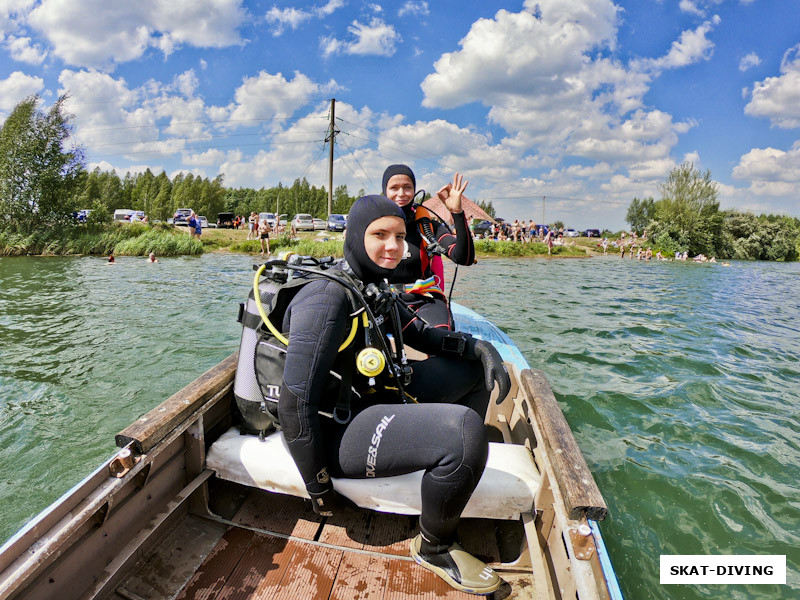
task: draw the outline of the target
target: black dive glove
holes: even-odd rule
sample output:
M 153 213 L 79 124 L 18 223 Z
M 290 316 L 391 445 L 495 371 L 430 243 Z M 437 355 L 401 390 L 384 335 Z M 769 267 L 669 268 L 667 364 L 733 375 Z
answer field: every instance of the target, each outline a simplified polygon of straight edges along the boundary
M 310 492 L 312 507 L 315 513 L 321 516 L 330 517 L 336 514 L 341 514 L 345 508 L 358 508 L 351 500 L 335 491 L 332 487 L 329 489 L 318 493 Z
M 480 339 L 475 339 L 473 350 L 475 357 L 481 361 L 484 371 L 486 389 L 491 392 L 496 382 L 499 387 L 499 393 L 495 404 L 499 404 L 505 399 L 509 392 L 511 387 L 510 377 L 499 353 L 491 343 Z

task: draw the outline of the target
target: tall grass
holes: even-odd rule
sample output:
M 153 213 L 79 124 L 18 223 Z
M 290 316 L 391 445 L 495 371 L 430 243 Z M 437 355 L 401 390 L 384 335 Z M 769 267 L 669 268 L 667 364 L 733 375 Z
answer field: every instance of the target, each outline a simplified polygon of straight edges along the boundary
M 311 256 L 319 258 L 327 256 L 336 256 L 341 257 L 343 254 L 343 241 L 339 240 L 317 241 L 306 239 L 297 240 L 286 234 L 282 234 L 270 239 L 270 249 L 273 254 L 284 251 L 290 251 L 298 254 Z M 255 253 L 261 251 L 260 240 L 244 240 L 231 245 L 229 249 L 235 252 L 248 252 Z
M 152 252 L 162 256 L 188 254 L 198 254 L 203 252 L 202 243 L 181 232 L 177 232 L 170 226 L 154 226 L 143 224 L 126 224 L 116 223 L 99 230 L 80 226 L 38 231 L 28 235 L 6 231 L 0 231 L 0 255 L 12 256 L 19 255 L 65 255 L 84 254 L 107 255 L 111 254 L 144 256 Z
M 478 254 L 489 255 L 493 255 L 503 257 L 535 257 L 548 255 L 548 249 L 546 244 L 539 242 L 524 243 L 509 241 L 496 241 L 488 239 L 475 240 L 475 249 Z M 578 247 L 554 245 L 551 254 L 553 255 L 576 256 L 586 256 L 585 249 Z

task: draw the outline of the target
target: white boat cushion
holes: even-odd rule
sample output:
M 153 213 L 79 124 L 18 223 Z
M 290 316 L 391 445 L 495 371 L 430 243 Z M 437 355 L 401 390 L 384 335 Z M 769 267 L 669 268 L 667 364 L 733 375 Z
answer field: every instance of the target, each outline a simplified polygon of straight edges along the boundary
M 291 455 L 281 432 L 274 432 L 261 441 L 256 436 L 240 434 L 236 427 L 232 427 L 210 447 L 207 457 L 207 468 L 214 470 L 221 479 L 274 492 L 308 498 L 304 483 Z M 541 483 L 541 477 L 527 448 L 519 445 L 490 443 L 487 465 L 479 484 L 462 514 L 466 518 L 518 519 L 521 513 L 530 513 L 534 507 L 534 497 Z M 361 507 L 382 512 L 413 515 L 420 514 L 422 470 L 398 476 L 364 479 L 333 478 L 334 488 Z

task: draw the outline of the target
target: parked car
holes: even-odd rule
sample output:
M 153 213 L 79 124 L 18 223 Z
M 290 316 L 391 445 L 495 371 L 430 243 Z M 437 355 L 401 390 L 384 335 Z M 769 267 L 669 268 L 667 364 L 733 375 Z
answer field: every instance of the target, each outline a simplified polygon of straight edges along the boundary
M 327 225 L 327 223 L 324 219 L 318 218 L 313 218 L 314 230 L 325 230 Z
M 578 237 L 580 236 L 580 232 L 576 231 L 575 229 L 569 228 L 564 231 L 563 236 L 566 237 Z
M 130 221 L 133 222 L 140 222 L 144 219 L 145 215 L 145 211 L 132 211 L 132 213 L 130 217 Z
M 588 229 L 584 231 L 584 236 L 587 237 L 601 237 L 601 233 L 599 229 Z
M 173 221 L 174 225 L 187 225 L 190 216 L 193 210 L 189 208 L 178 208 L 173 216 Z
M 87 220 L 89 215 L 92 211 L 92 209 L 82 209 L 73 213 L 73 217 L 80 223 L 85 223 Z
M 226 212 L 224 213 L 218 213 L 217 224 L 217 228 L 234 228 L 235 213 L 230 213 Z
M 492 231 L 492 222 L 488 220 L 483 220 L 472 226 L 474 235 L 479 236 L 486 236 L 491 235 Z
M 209 223 L 207 217 L 203 216 L 199 216 L 196 218 L 200 221 L 201 229 L 208 228 L 209 228 Z
M 135 212 L 130 209 L 115 209 L 113 216 L 113 220 L 116 221 L 130 222 L 132 214 Z
M 296 231 L 305 230 L 314 230 L 314 224 L 312 215 L 303 213 L 295 215 L 292 221 L 292 226 Z
M 344 231 L 346 227 L 346 220 L 345 215 L 339 214 L 332 214 L 328 216 L 327 227 L 328 231 Z
M 276 214 L 269 212 L 260 212 L 259 215 L 259 221 L 266 220 L 270 228 L 275 228 L 276 218 Z

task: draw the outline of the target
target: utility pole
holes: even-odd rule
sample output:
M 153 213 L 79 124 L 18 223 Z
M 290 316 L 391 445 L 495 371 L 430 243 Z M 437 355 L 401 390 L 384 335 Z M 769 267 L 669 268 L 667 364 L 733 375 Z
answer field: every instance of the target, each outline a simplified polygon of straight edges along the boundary
M 329 149 L 328 180 L 328 217 L 332 213 L 333 197 L 333 175 L 334 153 L 334 146 L 335 136 L 338 132 L 335 128 L 335 99 L 331 98 L 330 115 L 330 122 L 328 134 L 325 141 L 330 143 Z
M 542 219 L 541 224 L 544 225 L 545 225 L 545 196 L 542 196 Z

